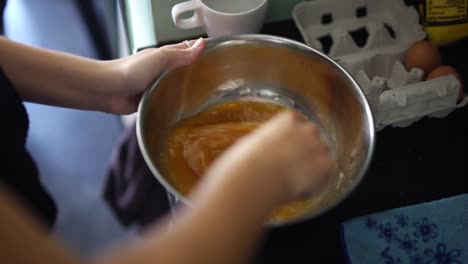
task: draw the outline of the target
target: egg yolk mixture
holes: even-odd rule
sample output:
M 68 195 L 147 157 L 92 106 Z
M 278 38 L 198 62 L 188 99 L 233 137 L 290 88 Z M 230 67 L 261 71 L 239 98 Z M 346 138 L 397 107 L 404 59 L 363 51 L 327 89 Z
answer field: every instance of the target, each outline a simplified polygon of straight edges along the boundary
M 186 197 L 203 176 L 205 171 L 215 159 L 240 138 L 250 133 L 263 123 L 279 112 L 287 108 L 273 103 L 246 101 L 231 101 L 212 106 L 193 116 L 179 122 L 170 130 L 162 156 L 162 162 L 169 179 L 178 191 Z M 309 204 L 309 200 L 301 200 L 289 203 L 275 210 L 270 218 L 271 221 L 280 221 L 293 218 L 305 212 Z

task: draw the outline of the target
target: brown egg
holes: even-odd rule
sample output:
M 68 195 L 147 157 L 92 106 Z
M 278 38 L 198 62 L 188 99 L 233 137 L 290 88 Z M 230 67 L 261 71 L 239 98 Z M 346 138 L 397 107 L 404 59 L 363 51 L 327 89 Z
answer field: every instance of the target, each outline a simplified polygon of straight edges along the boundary
M 436 68 L 427 76 L 426 80 L 431 80 L 435 78 L 450 75 L 454 75 L 458 80 L 460 84 L 460 88 L 457 100 L 457 103 L 461 101 L 462 100 L 464 95 L 463 90 L 463 85 L 461 77 L 455 69 L 449 66 L 440 66 Z
M 405 59 L 404 64 L 406 69 L 409 71 L 413 68 L 418 68 L 424 71 L 424 75 L 426 76 L 433 70 L 438 66 L 441 65 L 441 57 L 437 47 L 428 41 L 418 41 L 411 45 L 407 51 L 405 55 Z

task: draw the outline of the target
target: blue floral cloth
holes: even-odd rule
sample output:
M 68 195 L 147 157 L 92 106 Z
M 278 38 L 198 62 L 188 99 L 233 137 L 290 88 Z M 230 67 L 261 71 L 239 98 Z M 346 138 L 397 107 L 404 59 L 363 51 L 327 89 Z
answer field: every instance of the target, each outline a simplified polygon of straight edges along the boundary
M 343 224 L 343 241 L 349 263 L 377 263 L 390 264 L 401 263 L 418 264 L 422 263 L 429 264 L 457 264 L 468 263 L 468 194 L 461 195 L 440 200 L 386 211 L 352 219 Z

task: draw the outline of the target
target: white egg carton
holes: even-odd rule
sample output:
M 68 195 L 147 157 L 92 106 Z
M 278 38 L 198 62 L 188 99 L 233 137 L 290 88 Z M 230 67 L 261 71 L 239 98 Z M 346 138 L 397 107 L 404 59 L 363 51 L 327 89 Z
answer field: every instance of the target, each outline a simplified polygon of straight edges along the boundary
M 457 98 L 460 84 L 454 76 L 446 76 L 427 81 L 422 80 L 424 73 L 421 69 L 413 68 L 408 72 L 402 63 L 406 51 L 414 42 L 424 39 L 426 35 L 419 23 L 419 15 L 414 8 L 406 6 L 402 0 L 315 0 L 298 3 L 294 8 L 292 16 L 307 45 L 323 52 L 343 66 L 358 82 L 366 95 L 375 117 L 376 128 L 381 129 L 388 125 L 396 127 L 403 127 L 408 126 L 425 116 L 434 117 L 444 117 L 456 108 L 467 104 L 467 98 L 457 105 Z M 352 35 L 366 35 L 367 31 L 367 41 L 355 41 Z

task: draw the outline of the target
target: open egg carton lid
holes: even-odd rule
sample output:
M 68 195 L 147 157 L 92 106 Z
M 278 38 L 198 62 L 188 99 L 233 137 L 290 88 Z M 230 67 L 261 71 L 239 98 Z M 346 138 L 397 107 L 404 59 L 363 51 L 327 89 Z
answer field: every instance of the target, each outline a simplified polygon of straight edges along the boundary
M 460 88 L 460 84 L 454 76 L 446 76 L 427 81 L 423 80 L 424 72 L 416 67 L 408 71 L 402 63 L 406 51 L 414 42 L 424 39 L 426 35 L 419 23 L 419 15 L 414 8 L 406 6 L 402 0 L 315 0 L 298 3 L 294 8 L 292 16 L 307 45 L 323 52 L 336 61 L 348 71 L 360 85 L 368 100 L 374 114 L 377 129 L 381 129 L 388 125 L 396 127 L 406 127 L 425 116 L 436 117 L 443 117 L 447 115 L 457 107 L 464 106 L 468 101 L 466 97 L 457 105 L 458 92 Z

